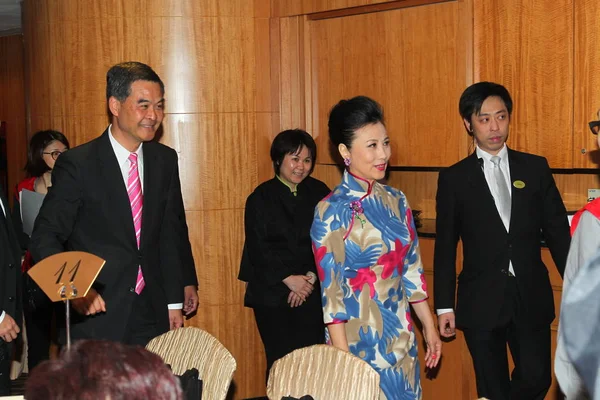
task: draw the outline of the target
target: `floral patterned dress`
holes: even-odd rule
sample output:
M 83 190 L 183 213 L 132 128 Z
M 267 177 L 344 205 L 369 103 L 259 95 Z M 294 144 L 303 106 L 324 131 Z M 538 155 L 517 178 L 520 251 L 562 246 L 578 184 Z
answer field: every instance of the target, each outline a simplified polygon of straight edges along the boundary
M 317 205 L 311 231 L 311 235 L 318 274 L 321 282 L 322 301 L 325 324 L 344 323 L 350 351 L 370 364 L 380 375 L 381 399 L 421 399 L 420 373 L 414 329 L 411 319 L 409 304 L 424 301 L 428 298 L 416 232 L 411 211 L 403 192 L 377 182 L 372 184 L 345 171 L 342 183 L 335 188 L 332 193 Z

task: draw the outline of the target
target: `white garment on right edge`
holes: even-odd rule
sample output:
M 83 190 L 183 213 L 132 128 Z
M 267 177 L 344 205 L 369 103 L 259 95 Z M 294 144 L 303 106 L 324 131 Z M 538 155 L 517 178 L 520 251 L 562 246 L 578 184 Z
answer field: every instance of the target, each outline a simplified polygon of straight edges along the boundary
M 562 301 L 563 305 L 577 275 L 584 265 L 590 261 L 600 247 L 600 221 L 588 211 L 583 211 L 576 230 L 573 235 L 565 269 L 563 281 Z M 590 399 L 583 382 L 568 354 L 565 339 L 565 330 L 576 329 L 573 325 L 570 326 L 564 323 L 564 317 L 574 317 L 568 307 L 564 307 L 561 311 L 561 319 L 559 323 L 556 353 L 555 354 L 554 369 L 557 380 L 561 389 L 565 395 L 567 400 L 577 400 Z M 586 313 L 576 309 L 576 318 L 585 320 Z

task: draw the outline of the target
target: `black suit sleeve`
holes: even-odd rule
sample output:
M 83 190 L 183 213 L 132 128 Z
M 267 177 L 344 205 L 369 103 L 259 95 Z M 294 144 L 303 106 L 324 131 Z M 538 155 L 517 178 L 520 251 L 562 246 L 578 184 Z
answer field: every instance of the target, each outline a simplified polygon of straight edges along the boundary
M 542 202 L 543 215 L 542 213 L 542 230 L 546 243 L 550 250 L 552 257 L 561 276 L 563 276 L 570 244 L 570 232 L 566 210 L 546 159 L 544 158 L 542 168 L 541 188 L 543 197 Z
M 195 262 L 194 260 L 190 242 L 189 237 L 188 227 L 185 218 L 185 211 L 184 214 L 184 219 L 180 225 L 181 233 L 181 238 L 180 242 L 181 246 L 180 254 L 182 262 L 183 286 L 198 286 L 198 281 L 196 271 Z
M 455 309 L 456 273 L 456 260 L 457 246 L 459 237 L 458 228 L 458 217 L 456 209 L 456 200 L 451 181 L 447 171 L 441 171 L 438 180 L 438 186 L 436 198 L 436 236 L 434 252 L 434 301 L 436 309 L 451 308 Z
M 52 185 L 47 194 L 37 217 L 35 221 L 29 247 L 32 257 L 36 263 L 50 256 L 65 251 L 64 245 L 72 232 L 82 200 L 81 195 L 81 188 L 77 172 L 77 167 L 67 155 L 57 160 L 52 173 Z
M 247 200 L 245 210 L 245 232 L 246 240 L 244 250 L 253 268 L 253 278 L 258 279 L 266 285 L 271 286 L 278 284 L 293 273 L 292 267 L 286 264 L 274 249 L 268 245 L 266 227 L 264 223 L 265 219 L 263 216 L 265 206 L 261 202 L 256 193 L 252 193 Z
M 194 263 L 189 240 L 181 190 L 177 160 L 175 159 L 173 163 L 166 206 L 160 233 L 160 266 L 165 282 L 164 286 L 168 304 L 183 303 L 183 285 L 197 285 Z
M 13 200 L 13 206 L 11 214 L 13 224 L 20 246 L 23 251 L 27 250 L 29 243 L 29 237 L 23 230 L 19 198 L 19 194 L 17 191 Z
M 174 222 L 177 226 L 179 233 L 179 240 L 178 244 L 179 250 L 179 254 L 181 261 L 183 286 L 198 286 L 198 281 L 196 271 L 195 263 L 189 238 L 189 234 L 184 205 L 181 192 L 181 187 L 177 163 L 174 171 L 174 175 L 171 182 L 171 187 L 169 193 L 169 202 L 172 204 L 175 217 Z

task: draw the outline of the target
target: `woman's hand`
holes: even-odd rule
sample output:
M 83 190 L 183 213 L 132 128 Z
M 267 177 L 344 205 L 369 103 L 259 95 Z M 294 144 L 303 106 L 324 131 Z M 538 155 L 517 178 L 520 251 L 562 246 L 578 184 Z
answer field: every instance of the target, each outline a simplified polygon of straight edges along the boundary
M 310 277 L 303 275 L 291 275 L 286 278 L 283 281 L 288 287 L 291 291 L 298 295 L 304 302 L 309 295 L 310 295 L 314 287 L 310 282 Z
M 438 364 L 441 357 L 442 343 L 437 330 L 435 327 L 427 328 L 423 327 L 423 333 L 427 346 L 427 350 L 425 356 L 425 365 L 429 368 L 435 368 Z
M 288 303 L 292 308 L 300 306 L 304 301 L 303 301 L 301 297 L 294 292 L 292 291 L 291 290 L 288 296 Z

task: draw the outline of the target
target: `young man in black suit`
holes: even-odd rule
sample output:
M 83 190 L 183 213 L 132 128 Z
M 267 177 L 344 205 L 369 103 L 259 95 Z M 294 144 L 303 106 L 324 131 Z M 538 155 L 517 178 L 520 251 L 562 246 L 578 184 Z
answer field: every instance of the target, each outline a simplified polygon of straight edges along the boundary
M 181 192 L 177 156 L 174 150 L 153 140 L 164 116 L 164 86 L 158 75 L 148 66 L 134 61 L 113 66 L 107 73 L 107 101 L 112 123 L 101 136 L 62 155 L 53 169 L 52 183 L 36 221 L 30 244 L 31 254 L 36 262 L 62 251 L 87 251 L 107 261 L 87 297 L 71 302 L 77 312 L 72 319 L 72 339 L 106 339 L 144 346 L 152 338 L 168 330 L 182 326 L 182 307 L 189 313 L 189 304 L 194 302 L 196 278 Z
M 459 109 L 468 133 L 474 138 L 476 149 L 470 156 L 439 173 L 437 197 L 437 231 L 434 260 L 434 296 L 441 336 L 448 337 L 455 335 L 455 327 L 462 328 L 473 360 L 479 396 L 494 399 L 543 399 L 551 383 L 551 342 L 550 324 L 555 317 L 553 295 L 547 270 L 541 259 L 541 239 L 547 244 L 561 276 L 564 270 L 570 239 L 566 211 L 545 158 L 512 150 L 506 146 L 512 109 L 512 100 L 507 90 L 497 83 L 481 82 L 468 87 L 461 96 Z M 455 302 L 457 242 L 462 239 L 464 262 L 458 281 L 458 294 Z M 509 377 L 507 343 L 516 367 Z
M 19 326 L 21 321 L 21 295 L 20 291 L 21 283 L 21 252 L 18 240 L 13 226 L 6 198 L 0 185 L 0 396 L 8 396 L 10 392 L 10 372 L 12 349 L 11 343 L 16 339 L 20 330 Z

